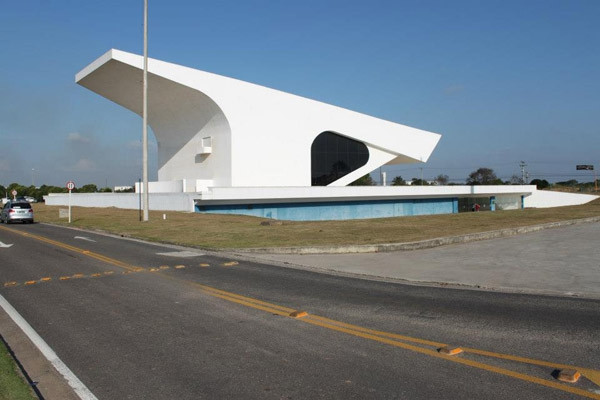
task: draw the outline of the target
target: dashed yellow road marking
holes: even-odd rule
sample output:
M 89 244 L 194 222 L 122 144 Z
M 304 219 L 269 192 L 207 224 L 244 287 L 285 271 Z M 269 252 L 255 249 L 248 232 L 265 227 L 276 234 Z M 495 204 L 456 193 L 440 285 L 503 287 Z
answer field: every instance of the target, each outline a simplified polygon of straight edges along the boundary
M 200 263 L 199 266 L 202 267 L 208 267 L 211 265 L 207 263 Z
M 58 279 L 61 281 L 86 278 L 87 277 L 92 278 L 96 278 L 104 276 L 109 276 L 114 274 L 114 271 L 106 271 L 102 273 L 94 273 L 87 275 L 79 273 L 68 276 L 60 276 Z M 147 270 L 138 266 L 134 271 L 129 270 L 125 270 L 120 273 L 125 275 L 137 272 L 149 271 L 153 272 L 157 272 L 164 271 L 171 268 L 171 267 L 167 265 L 163 265 L 158 268 L 151 268 Z M 36 283 L 48 282 L 52 281 L 53 277 L 43 277 L 38 280 L 39 281 L 31 280 L 23 282 L 23 285 L 33 285 Z M 11 281 L 3 284 L 4 287 L 14 287 L 19 285 L 19 283 L 15 281 Z M 182 269 L 186 267 L 183 265 L 178 265 L 173 268 L 178 269 Z
M 83 249 L 50 239 L 46 237 L 16 230 L 1 226 L 0 225 L 0 229 L 19 235 L 31 238 L 54 245 L 55 246 L 72 251 L 76 253 L 81 254 L 97 259 L 106 263 L 114 265 L 125 269 L 132 270 L 136 268 L 126 263 L 115 259 L 107 257 L 89 250 Z
M 224 266 L 234 266 L 240 264 L 236 261 L 228 261 L 230 262 L 225 262 L 220 265 Z
M 306 311 L 298 310 L 289 314 L 290 317 L 295 318 L 302 318 L 307 316 L 308 314 Z

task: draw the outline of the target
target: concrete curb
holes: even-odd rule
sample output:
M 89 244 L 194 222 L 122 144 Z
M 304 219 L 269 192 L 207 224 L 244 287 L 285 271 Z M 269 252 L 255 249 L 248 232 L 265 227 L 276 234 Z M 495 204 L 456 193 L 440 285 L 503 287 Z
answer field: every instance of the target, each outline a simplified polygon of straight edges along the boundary
M 12 318 L 3 307 L 0 307 L 0 335 L 3 339 L 12 353 L 13 357 L 28 379 L 36 383 L 34 389 L 38 398 L 44 399 L 81 400 L 81 399 L 63 376 L 56 369 L 43 353 L 31 340 L 18 324 Z
M 547 223 L 538 225 L 527 226 L 454 236 L 437 238 L 413 242 L 382 244 L 362 245 L 326 246 L 290 247 L 253 248 L 219 249 L 220 252 L 229 252 L 259 254 L 333 254 L 356 253 L 370 253 L 383 252 L 406 251 L 424 249 L 447 245 L 514 236 L 520 234 L 535 232 L 548 229 L 589 223 L 600 222 L 600 217 L 589 217 L 587 218 Z

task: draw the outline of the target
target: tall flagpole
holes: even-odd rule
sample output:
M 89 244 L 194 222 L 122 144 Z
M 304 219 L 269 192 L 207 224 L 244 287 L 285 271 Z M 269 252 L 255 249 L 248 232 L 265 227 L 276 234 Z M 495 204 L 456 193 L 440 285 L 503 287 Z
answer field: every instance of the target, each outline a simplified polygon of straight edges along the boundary
M 148 90 L 147 74 L 148 64 L 148 0 L 144 0 L 144 44 L 143 55 L 144 59 L 143 78 L 143 136 L 142 140 L 143 154 L 143 221 L 149 221 L 149 196 L 148 173 L 148 134 L 147 130 L 148 122 L 147 102 Z

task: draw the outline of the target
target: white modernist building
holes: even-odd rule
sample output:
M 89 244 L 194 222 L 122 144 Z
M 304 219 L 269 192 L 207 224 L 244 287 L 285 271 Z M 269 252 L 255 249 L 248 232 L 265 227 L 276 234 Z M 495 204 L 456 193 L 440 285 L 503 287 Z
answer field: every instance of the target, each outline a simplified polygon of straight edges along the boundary
M 467 210 L 476 202 L 491 210 L 533 206 L 579 204 L 595 198 L 572 198 L 567 196 L 540 194 L 534 186 L 366 187 L 345 186 L 385 164 L 426 162 L 440 139 L 440 135 L 391 122 L 265 87 L 149 58 L 148 65 L 148 120 L 158 142 L 158 182 L 150 182 L 150 209 L 247 214 L 278 219 L 341 219 L 458 212 Z M 142 79 L 143 57 L 112 49 L 76 74 L 77 83 L 140 115 L 142 111 Z M 77 205 L 137 208 L 139 203 L 134 193 L 75 195 L 72 201 Z M 46 198 L 47 205 L 65 204 L 65 196 L 51 195 Z
M 320 102 L 234 79 L 153 59 L 148 59 L 148 120 L 158 144 L 158 179 L 166 185 L 153 185 L 155 191 L 173 191 L 172 182 L 185 181 L 184 192 L 196 192 L 208 187 L 344 186 L 385 164 L 426 162 L 440 139 L 440 135 L 383 120 Z M 112 49 L 77 74 L 77 83 L 140 115 L 142 111 L 142 88 L 140 84 L 144 59 L 140 56 Z

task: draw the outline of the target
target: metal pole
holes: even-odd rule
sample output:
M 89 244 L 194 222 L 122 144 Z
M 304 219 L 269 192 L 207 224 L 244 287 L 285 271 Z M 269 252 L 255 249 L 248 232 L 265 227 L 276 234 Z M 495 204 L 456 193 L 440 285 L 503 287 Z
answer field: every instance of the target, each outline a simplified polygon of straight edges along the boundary
M 68 222 L 70 225 L 71 221 L 71 189 L 69 189 L 68 204 Z
M 147 96 L 148 84 L 147 80 L 148 58 L 148 0 L 144 0 L 144 50 L 143 89 L 143 141 L 142 139 L 143 154 L 143 221 L 149 221 L 149 205 L 148 172 L 148 136 L 147 127 L 148 123 L 147 108 Z
M 521 161 L 519 165 L 521 169 L 522 175 L 522 183 L 520 184 L 527 184 L 527 178 L 525 168 L 528 165 L 523 161 Z
M 140 178 L 138 181 L 138 188 L 139 206 L 139 220 L 141 223 L 142 219 L 142 181 Z

